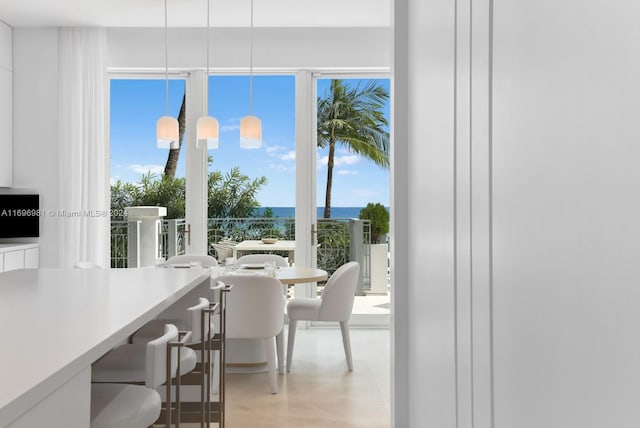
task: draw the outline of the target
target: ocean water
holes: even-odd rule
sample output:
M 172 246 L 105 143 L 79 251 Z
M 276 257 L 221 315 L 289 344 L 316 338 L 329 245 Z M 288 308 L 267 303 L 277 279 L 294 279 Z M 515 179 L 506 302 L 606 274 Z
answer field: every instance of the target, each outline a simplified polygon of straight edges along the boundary
M 360 211 L 363 207 L 331 207 L 331 218 L 358 218 Z M 295 207 L 269 207 L 273 212 L 273 217 L 295 217 Z M 317 207 L 317 217 L 322 219 L 324 212 L 324 207 Z M 267 207 L 261 207 L 257 209 L 260 216 Z

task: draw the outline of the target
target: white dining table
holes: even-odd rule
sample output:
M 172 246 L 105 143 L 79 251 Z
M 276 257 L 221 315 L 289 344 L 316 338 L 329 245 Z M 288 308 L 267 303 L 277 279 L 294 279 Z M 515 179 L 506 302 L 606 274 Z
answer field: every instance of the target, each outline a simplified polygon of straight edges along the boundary
M 327 271 L 321 269 L 290 266 L 288 267 L 276 267 L 276 277 L 285 285 L 289 285 L 322 281 L 326 280 L 328 276 Z M 218 268 L 213 275 L 213 277 L 224 274 L 239 275 L 266 275 L 264 269 L 242 268 L 241 266 L 233 270 L 228 270 L 224 268 Z
M 245 240 L 240 242 L 233 247 L 233 257 L 237 259 L 240 256 L 245 252 L 265 252 L 282 251 L 288 253 L 289 263 L 292 264 L 294 260 L 296 244 L 294 240 L 279 240 L 272 244 L 266 244 L 259 240 Z
M 226 339 L 226 364 L 225 371 L 229 373 L 258 373 L 266 371 L 266 356 L 263 341 L 259 339 Z M 324 270 L 315 268 L 293 267 L 278 267 L 276 270 L 276 277 L 280 280 L 283 285 L 283 291 L 286 297 L 286 290 L 289 285 L 317 282 L 326 280 L 329 274 Z M 212 283 L 215 283 L 215 277 L 223 275 L 265 275 L 264 269 L 241 269 L 230 270 L 220 267 L 212 269 Z

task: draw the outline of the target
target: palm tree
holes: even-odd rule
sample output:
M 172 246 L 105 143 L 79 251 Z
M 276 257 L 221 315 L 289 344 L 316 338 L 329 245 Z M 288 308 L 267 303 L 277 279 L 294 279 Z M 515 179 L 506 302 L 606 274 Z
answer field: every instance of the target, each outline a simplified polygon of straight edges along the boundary
M 331 193 L 335 151 L 335 147 L 337 143 L 344 145 L 350 152 L 355 153 L 372 161 L 379 166 L 385 168 L 389 168 L 389 143 L 388 122 L 384 114 L 383 109 L 390 96 L 387 89 L 378 85 L 375 80 L 369 81 L 363 86 L 359 84 L 352 86 L 341 80 L 337 79 L 331 81 L 330 87 L 323 97 L 318 97 L 317 134 L 317 145 L 322 148 L 329 147 L 327 170 L 327 178 L 325 199 L 324 218 L 329 218 L 331 210 Z
M 173 149 L 173 148 L 169 150 L 167 159 L 164 170 L 164 176 L 172 178 L 175 178 L 176 171 L 181 148 L 185 132 L 185 122 L 186 112 L 185 108 L 186 100 L 186 89 L 183 97 L 181 107 L 177 118 L 179 125 L 179 143 L 178 148 Z

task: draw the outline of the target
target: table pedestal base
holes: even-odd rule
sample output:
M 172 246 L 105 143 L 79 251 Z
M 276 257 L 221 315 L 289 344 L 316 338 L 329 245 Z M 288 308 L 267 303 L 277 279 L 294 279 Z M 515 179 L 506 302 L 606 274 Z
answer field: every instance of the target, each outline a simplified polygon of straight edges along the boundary
M 264 348 L 264 343 L 262 339 L 232 339 L 226 338 L 226 356 L 225 373 L 262 373 L 267 372 L 266 354 Z

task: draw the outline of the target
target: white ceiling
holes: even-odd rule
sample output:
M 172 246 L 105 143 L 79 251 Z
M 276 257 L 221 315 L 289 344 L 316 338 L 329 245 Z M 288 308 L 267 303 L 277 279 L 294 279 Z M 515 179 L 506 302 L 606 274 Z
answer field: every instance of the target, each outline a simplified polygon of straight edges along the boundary
M 93 26 L 116 27 L 164 27 L 164 0 L 0 0 L 0 19 L 13 27 L 36 26 Z M 260 27 L 390 27 L 392 0 L 254 0 L 254 26 Z M 211 0 L 211 26 L 216 27 L 249 27 L 250 17 L 250 0 Z M 207 0 L 168 0 L 168 27 L 206 27 Z

